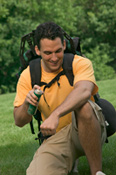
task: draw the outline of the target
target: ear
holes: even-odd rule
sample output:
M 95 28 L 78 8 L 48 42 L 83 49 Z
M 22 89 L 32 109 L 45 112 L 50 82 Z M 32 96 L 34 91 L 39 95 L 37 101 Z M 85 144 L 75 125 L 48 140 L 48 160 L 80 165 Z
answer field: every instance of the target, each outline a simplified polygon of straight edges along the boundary
M 65 51 L 66 48 L 66 41 L 64 39 L 63 47 Z
M 39 50 L 37 45 L 35 45 L 35 50 L 36 54 L 40 56 L 40 50 Z

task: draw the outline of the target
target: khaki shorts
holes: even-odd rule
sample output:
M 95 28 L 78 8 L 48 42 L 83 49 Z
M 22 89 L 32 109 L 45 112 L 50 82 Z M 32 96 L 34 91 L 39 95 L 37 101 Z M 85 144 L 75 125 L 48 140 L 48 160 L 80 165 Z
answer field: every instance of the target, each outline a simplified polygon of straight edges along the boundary
M 36 152 L 32 161 L 30 164 L 29 168 L 27 170 L 27 175 L 66 175 L 71 171 L 74 161 L 79 157 L 85 155 L 85 154 L 81 145 L 78 138 L 78 130 L 76 124 L 74 113 L 72 115 L 72 123 L 68 125 L 62 129 L 57 133 L 46 140 L 39 148 Z M 105 142 L 106 138 L 106 129 L 103 115 L 101 111 L 101 108 L 95 103 L 91 101 L 89 101 L 93 109 L 100 124 L 102 133 L 101 136 L 101 142 L 102 144 Z

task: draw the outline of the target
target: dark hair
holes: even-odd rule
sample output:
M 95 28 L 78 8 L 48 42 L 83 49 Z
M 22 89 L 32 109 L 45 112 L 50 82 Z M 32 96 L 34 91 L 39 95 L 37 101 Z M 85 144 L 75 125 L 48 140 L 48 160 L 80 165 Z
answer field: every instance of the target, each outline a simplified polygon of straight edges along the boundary
M 53 40 L 58 37 L 60 38 L 62 43 L 63 43 L 64 39 L 63 31 L 62 31 L 61 27 L 56 24 L 52 22 L 48 22 L 41 24 L 36 28 L 34 38 L 34 44 L 38 46 L 39 50 L 40 48 L 40 40 L 46 38 L 52 40 Z

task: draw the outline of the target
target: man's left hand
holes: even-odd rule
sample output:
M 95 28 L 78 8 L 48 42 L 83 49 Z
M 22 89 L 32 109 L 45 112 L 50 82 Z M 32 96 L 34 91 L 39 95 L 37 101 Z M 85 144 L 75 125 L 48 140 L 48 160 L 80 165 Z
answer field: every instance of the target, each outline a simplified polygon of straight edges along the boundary
M 41 125 L 40 128 L 43 135 L 44 136 L 54 135 L 56 133 L 56 129 L 59 123 L 59 117 L 55 115 L 51 114 Z

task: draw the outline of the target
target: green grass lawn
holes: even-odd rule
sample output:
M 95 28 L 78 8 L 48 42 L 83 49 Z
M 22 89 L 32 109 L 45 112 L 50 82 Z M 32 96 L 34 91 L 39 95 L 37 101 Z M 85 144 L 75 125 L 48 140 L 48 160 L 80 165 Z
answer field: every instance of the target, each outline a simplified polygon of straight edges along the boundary
M 29 165 L 35 152 L 39 146 L 37 141 L 34 140 L 36 136 L 31 134 L 30 127 L 29 125 L 24 126 L 26 127 L 20 128 L 16 127 L 14 123 L 13 114 L 13 101 L 15 96 L 15 92 L 10 94 L 0 95 L 0 175 L 25 175 L 26 173 L 25 174 L 26 169 Z M 116 175 L 116 170 L 115 166 L 116 162 L 116 134 L 115 134 L 109 138 L 109 143 L 104 145 L 103 150 L 103 171 L 108 175 Z M 116 109 L 116 79 L 112 79 L 114 80 L 110 80 L 98 82 L 99 88 L 99 92 L 101 96 L 102 97 L 110 101 L 115 107 Z M 83 158 L 80 158 L 79 169 L 80 175 L 90 175 L 90 172 L 89 167 L 87 161 L 85 157 L 81 157 Z M 38 124 L 34 123 L 35 127 L 37 134 L 37 125 Z

